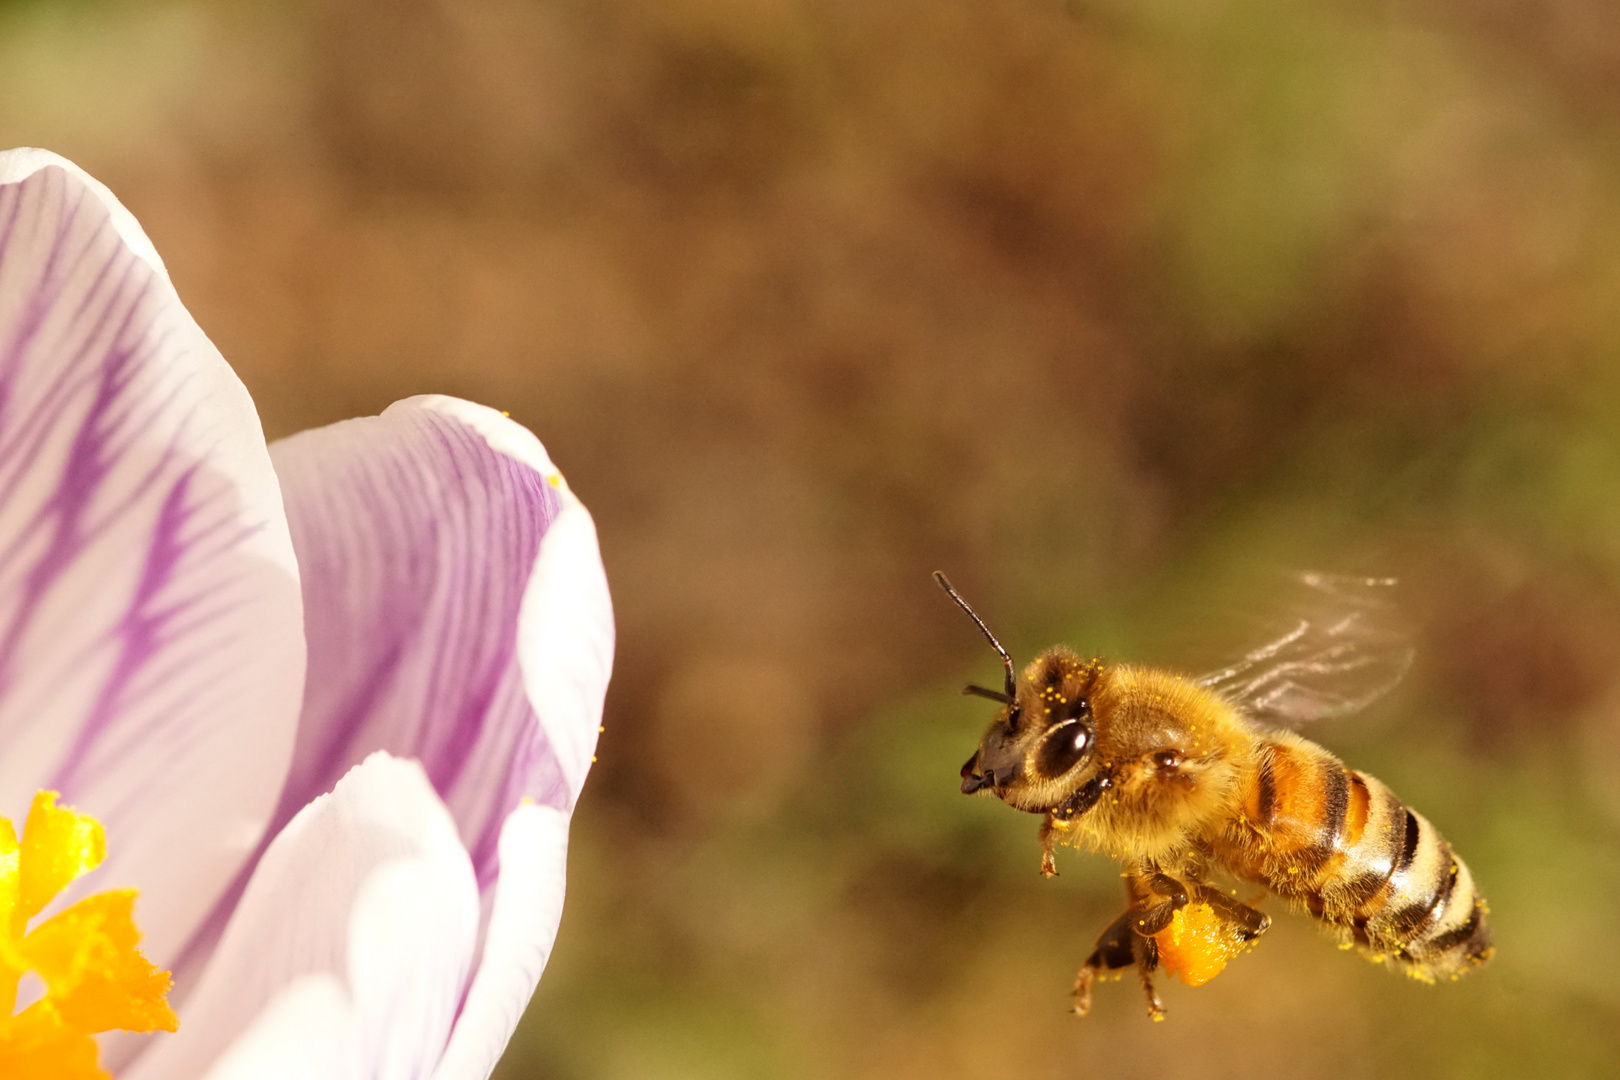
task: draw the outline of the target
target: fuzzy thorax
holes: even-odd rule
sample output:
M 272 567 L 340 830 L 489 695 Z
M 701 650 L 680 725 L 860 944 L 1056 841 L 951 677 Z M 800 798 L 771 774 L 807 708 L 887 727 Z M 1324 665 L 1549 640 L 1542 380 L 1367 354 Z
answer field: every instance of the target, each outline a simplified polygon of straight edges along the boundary
M 1226 703 L 1189 681 L 1164 672 L 1121 665 L 1103 667 L 1090 693 L 1098 730 L 1094 771 L 1110 776 L 1110 788 L 1089 812 L 1071 822 L 1053 821 L 1060 841 L 1132 861 L 1171 862 L 1229 816 L 1242 766 L 1253 751 L 1254 740 L 1246 724 Z

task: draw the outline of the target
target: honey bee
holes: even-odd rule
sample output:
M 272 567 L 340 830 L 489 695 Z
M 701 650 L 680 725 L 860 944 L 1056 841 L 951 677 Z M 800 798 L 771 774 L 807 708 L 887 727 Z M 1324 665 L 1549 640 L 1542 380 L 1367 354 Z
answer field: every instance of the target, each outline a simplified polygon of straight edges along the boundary
M 1375 778 L 1348 768 L 1327 750 L 1289 731 L 1262 724 L 1355 710 L 1389 688 L 1410 662 L 1410 651 L 1365 648 L 1374 624 L 1353 580 L 1306 574 L 1304 583 L 1351 601 L 1334 619 L 1300 619 L 1289 632 L 1218 672 L 1196 679 L 1146 667 L 1083 659 L 1065 646 L 1048 649 L 1017 675 L 1012 658 L 940 572 L 936 581 L 973 620 L 1004 662 L 1004 689 L 969 686 L 965 691 L 1002 705 L 974 754 L 961 769 L 963 793 L 989 792 L 1016 809 L 1040 815 L 1041 873 L 1054 875 L 1054 849 L 1062 843 L 1114 855 L 1125 863 L 1126 910 L 1103 931 L 1074 982 L 1074 1013 L 1088 1012 L 1093 984 L 1136 967 L 1154 1021 L 1165 1015 L 1152 979 L 1159 968 L 1193 986 L 1212 978 L 1270 927 L 1270 917 L 1210 883 L 1215 871 L 1262 887 L 1311 915 L 1340 943 L 1425 982 L 1455 977 L 1492 957 L 1486 906 L 1467 868 L 1433 826 Z M 1335 690 L 1335 682 L 1360 688 L 1357 695 Z M 1363 592 L 1389 582 L 1362 579 Z

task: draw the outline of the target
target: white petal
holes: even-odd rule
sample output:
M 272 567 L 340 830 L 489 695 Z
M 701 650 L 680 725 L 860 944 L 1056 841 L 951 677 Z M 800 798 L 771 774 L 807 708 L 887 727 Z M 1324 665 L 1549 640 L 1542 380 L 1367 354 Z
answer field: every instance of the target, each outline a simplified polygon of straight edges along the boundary
M 327 973 L 300 977 L 287 985 L 207 1074 L 207 1080 L 291 1080 L 295 1078 L 321 1078 L 325 1080 L 359 1080 L 366 1075 L 360 1053 L 357 1013 L 341 980 Z
M 490 1075 L 522 1015 L 551 953 L 563 905 L 568 826 L 568 816 L 554 808 L 526 803 L 513 811 L 502 830 L 499 848 L 501 875 L 495 887 L 493 907 L 481 962 L 448 1047 L 432 1080 L 483 1080 Z
M 427 1076 L 445 1046 L 476 944 L 480 900 L 471 865 L 449 815 L 418 764 L 376 754 L 345 776 L 331 795 L 319 797 L 296 816 L 268 847 L 199 983 L 182 1010 L 180 1032 L 154 1043 L 125 1075 L 127 1080 L 187 1080 L 247 1052 L 230 1050 L 265 1038 L 283 992 L 312 975 L 339 980 L 354 1017 L 346 1037 L 350 1047 L 332 1059 L 362 1061 L 365 1077 L 392 1080 Z
M 247 391 L 185 311 L 135 220 L 100 186 L 60 159 L 35 151 L 0 153 L 0 747 L 0 813 L 21 814 L 36 788 L 53 788 L 107 825 L 110 856 L 101 871 L 75 888 L 137 887 L 148 955 L 165 966 L 228 886 L 259 841 L 279 793 L 293 744 L 304 669 L 301 593 L 278 486 Z
M 576 800 L 593 759 L 614 651 L 612 611 L 593 522 L 583 505 L 569 495 L 544 539 L 522 603 L 518 627 L 518 655 L 526 694 Z
M 383 867 L 367 882 L 351 920 L 348 959 L 350 980 L 360 1019 L 361 1057 L 366 1064 L 366 1075 L 381 1080 L 413 1080 L 427 1075 L 446 1047 L 476 946 L 479 912 L 476 884 L 464 851 L 460 851 L 454 879 L 443 881 L 444 867 L 427 859 Z

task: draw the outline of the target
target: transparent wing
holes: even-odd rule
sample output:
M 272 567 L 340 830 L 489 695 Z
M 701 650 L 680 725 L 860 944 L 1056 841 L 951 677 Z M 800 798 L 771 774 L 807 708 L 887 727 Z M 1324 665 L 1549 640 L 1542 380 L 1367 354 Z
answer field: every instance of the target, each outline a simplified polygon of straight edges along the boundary
M 1407 674 L 1414 657 L 1410 631 L 1402 622 L 1393 599 L 1394 579 L 1357 577 L 1311 572 L 1298 575 L 1298 597 L 1290 604 L 1274 638 L 1230 664 L 1195 680 L 1260 722 L 1288 727 L 1358 712 L 1391 690 Z

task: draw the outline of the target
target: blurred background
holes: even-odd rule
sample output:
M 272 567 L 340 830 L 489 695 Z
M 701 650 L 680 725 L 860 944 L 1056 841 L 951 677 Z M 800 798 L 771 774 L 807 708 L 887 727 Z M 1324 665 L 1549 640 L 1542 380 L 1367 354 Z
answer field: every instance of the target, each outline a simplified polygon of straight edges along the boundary
M 146 224 L 190 309 L 250 386 L 272 437 L 438 390 L 503 407 L 538 433 L 596 516 L 618 611 L 621 644 L 599 761 L 575 818 L 569 904 L 552 962 L 499 1079 L 1612 1075 L 1620 1050 L 1620 22 L 1610 0 L 340 0 L 0 0 L 0 145 L 39 144 L 70 156 L 111 186 Z M 1395 575 L 1420 657 L 1404 685 L 1362 716 L 1308 732 L 1426 813 L 1469 861 L 1492 904 L 1499 958 L 1463 983 L 1426 988 L 1337 951 L 1303 919 L 1283 914 L 1258 949 L 1205 988 L 1165 987 L 1169 1022 L 1151 1025 L 1131 984 L 1105 986 L 1085 1021 L 1065 1014 L 1073 972 L 1122 903 L 1114 865 L 1066 853 L 1055 881 L 1037 876 L 1036 819 L 956 790 L 992 706 L 957 695 L 962 681 L 995 682 L 995 657 L 927 576 L 945 568 L 1022 661 L 1050 643 L 1193 670 L 1238 647 L 1288 571 L 1307 568 Z

